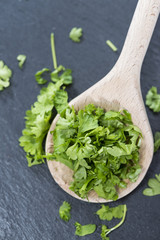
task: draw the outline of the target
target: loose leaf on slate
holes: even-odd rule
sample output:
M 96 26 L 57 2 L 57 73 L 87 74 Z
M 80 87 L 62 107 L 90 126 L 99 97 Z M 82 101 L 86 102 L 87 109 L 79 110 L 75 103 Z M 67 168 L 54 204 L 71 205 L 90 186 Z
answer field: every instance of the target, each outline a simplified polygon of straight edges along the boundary
M 7 88 L 10 84 L 10 82 L 9 81 L 12 75 L 12 72 L 10 68 L 6 65 L 5 65 L 3 61 L 0 61 L 0 91 L 1 91 L 5 88 Z
M 75 225 L 76 228 L 75 235 L 80 236 L 84 236 L 94 233 L 96 229 L 96 225 L 95 224 L 81 225 L 80 223 L 76 222 Z
M 76 27 L 72 28 L 72 30 L 70 32 L 69 36 L 72 41 L 76 42 L 80 42 L 80 39 L 82 35 L 82 28 L 77 28 Z
M 124 205 L 119 205 L 115 207 L 110 207 L 107 205 L 108 206 L 103 205 L 102 204 L 101 209 L 99 209 L 96 213 L 99 217 L 101 220 L 105 220 L 109 221 L 113 219 L 114 218 L 121 218 L 123 217 L 124 209 Z
M 23 55 L 21 54 L 17 56 L 17 59 L 19 63 L 19 67 L 21 70 L 26 60 L 26 55 Z
M 71 206 L 68 202 L 64 201 L 62 205 L 60 206 L 59 211 L 59 215 L 61 219 L 65 221 L 69 221 L 71 217 L 70 210 L 71 212 Z
M 157 89 L 156 87 L 152 87 L 148 92 L 146 96 L 146 105 L 155 112 L 160 112 L 160 94 L 157 93 Z
M 154 176 L 157 178 L 153 178 L 149 179 L 148 184 L 149 188 L 146 188 L 143 192 L 144 195 L 148 196 L 152 196 L 159 195 L 160 193 L 160 173 L 159 175 L 157 174 Z

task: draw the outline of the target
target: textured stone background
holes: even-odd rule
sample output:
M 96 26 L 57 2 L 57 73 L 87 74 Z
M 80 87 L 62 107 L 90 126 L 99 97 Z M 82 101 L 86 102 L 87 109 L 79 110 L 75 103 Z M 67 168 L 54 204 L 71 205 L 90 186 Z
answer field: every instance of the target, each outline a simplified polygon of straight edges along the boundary
M 75 97 L 103 77 L 114 65 L 120 53 L 137 1 L 129 0 L 118 1 L 114 0 L 38 0 L 34 1 L 28 0 L 0 0 L 0 59 L 5 61 L 8 66 L 13 70 L 13 76 L 11 80 L 11 86 L 7 89 L 0 93 L 0 240 L 70 240 L 78 239 L 74 234 L 74 222 L 77 221 L 83 224 L 95 223 L 99 226 L 95 234 L 82 238 L 86 240 L 100 240 L 100 224 L 102 223 L 94 213 L 99 209 L 100 205 L 87 203 L 74 199 L 64 192 L 53 180 L 46 165 L 40 165 L 28 169 L 24 153 L 17 143 L 24 125 L 25 112 L 36 99 L 41 87 L 37 85 L 34 76 L 35 72 L 45 67 L 53 68 L 50 47 L 50 33 L 54 31 L 56 38 L 57 62 L 73 70 L 74 83 L 68 90 L 70 99 Z M 113 206 L 117 204 L 126 203 L 128 208 L 125 224 L 110 235 L 110 239 L 119 240 L 123 239 L 132 240 L 156 240 L 160 238 L 160 212 L 159 208 L 160 196 L 146 197 L 142 195 L 142 191 L 147 185 L 148 179 L 156 173 L 160 173 L 160 151 L 155 154 L 150 168 L 145 178 L 137 189 L 125 198 L 109 205 Z M 149 88 L 153 85 L 157 86 L 160 92 L 160 19 L 159 19 L 142 68 L 141 81 L 142 92 L 144 98 Z M 58 208 L 65 199 L 72 204 L 72 218 L 68 224 L 59 219 Z M 75 26 L 83 28 L 84 33 L 82 42 L 78 44 L 72 42 L 68 37 L 69 30 Z M 147 112 L 149 117 L 153 132 L 160 130 L 160 114 L 155 114 L 147 108 Z M 23 71 L 18 68 L 16 58 L 18 54 L 27 54 L 27 59 Z M 112 40 L 119 49 L 117 53 L 112 52 L 104 42 L 108 39 Z M 113 226 L 116 221 L 114 221 L 107 226 Z

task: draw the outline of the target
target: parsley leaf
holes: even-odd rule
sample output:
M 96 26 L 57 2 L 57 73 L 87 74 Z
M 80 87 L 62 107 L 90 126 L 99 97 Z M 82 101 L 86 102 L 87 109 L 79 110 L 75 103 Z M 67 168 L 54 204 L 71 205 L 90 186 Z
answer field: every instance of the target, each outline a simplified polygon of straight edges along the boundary
M 156 152 L 160 147 L 160 132 L 156 132 L 154 138 L 154 152 Z
M 44 84 L 48 81 L 46 80 L 42 77 L 42 74 L 51 71 L 47 68 L 43 68 L 42 70 L 36 72 L 35 77 L 35 78 L 37 82 L 37 83 L 41 85 L 42 84 Z
M 3 61 L 0 61 L 0 91 L 1 91 L 5 88 L 7 88 L 10 84 L 10 82 L 9 81 L 12 75 L 12 72 L 10 68 L 6 65 L 5 65 Z
M 80 236 L 84 236 L 94 233 L 96 229 L 96 225 L 95 224 L 81 225 L 80 223 L 76 222 L 75 225 L 76 228 L 75 235 Z
M 101 220 L 105 220 L 109 221 L 113 219 L 114 218 L 121 218 L 123 217 L 124 209 L 124 205 L 119 205 L 115 207 L 110 208 L 109 206 L 102 205 L 101 209 L 99 209 L 96 213 L 99 217 Z
M 125 110 L 121 112 L 111 111 L 106 112 L 101 108 L 96 108 L 92 103 L 84 107 L 86 108 L 76 112 L 74 108 L 67 107 L 60 115 L 53 132 L 54 152 L 55 159 L 65 164 L 73 170 L 73 181 L 70 185 L 70 189 L 82 198 L 86 198 L 91 189 L 95 191 L 100 198 L 116 200 L 118 199 L 117 187 L 121 188 L 125 188 L 128 184 L 123 180 L 128 179 L 132 182 L 136 181 L 141 171 L 141 168 L 139 164 L 139 152 L 141 136 L 141 132 L 139 128 L 133 125 L 130 114 Z
M 82 35 L 82 28 L 77 28 L 76 27 L 72 28 L 72 30 L 70 32 L 69 36 L 72 41 L 76 42 L 80 42 L 80 39 Z
M 160 173 L 159 175 L 157 174 L 154 176 L 157 178 L 153 178 L 149 179 L 148 184 L 148 186 L 151 188 L 146 188 L 143 192 L 144 195 L 148 196 L 152 196 L 159 195 L 160 193 Z
M 19 64 L 18 64 L 20 69 L 22 69 L 23 66 L 26 60 L 26 55 L 23 55 L 21 54 L 17 56 L 17 61 L 18 59 Z
M 160 112 L 160 94 L 157 93 L 157 89 L 156 87 L 152 87 L 148 92 L 146 96 L 146 105 L 155 112 Z
M 101 236 L 102 240 L 109 240 L 109 238 L 107 237 L 109 233 L 113 231 L 122 225 L 125 219 L 127 210 L 127 206 L 125 205 L 123 205 L 123 215 L 121 220 L 118 224 L 113 227 L 109 229 L 106 225 L 102 225 L 101 234 Z
M 59 215 L 61 219 L 65 221 L 69 221 L 71 217 L 70 213 L 71 207 L 71 206 L 68 202 L 64 201 L 62 205 L 60 206 L 59 211 Z

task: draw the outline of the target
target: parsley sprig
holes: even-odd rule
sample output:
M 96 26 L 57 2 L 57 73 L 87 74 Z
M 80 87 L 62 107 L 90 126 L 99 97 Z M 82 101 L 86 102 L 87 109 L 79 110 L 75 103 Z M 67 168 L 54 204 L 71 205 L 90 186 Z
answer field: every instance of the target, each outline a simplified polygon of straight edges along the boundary
M 123 205 L 123 215 L 121 220 L 118 224 L 111 228 L 109 228 L 105 225 L 102 225 L 101 234 L 101 236 L 102 240 L 109 240 L 109 238 L 107 237 L 109 233 L 110 233 L 118 228 L 124 223 L 126 215 L 127 210 L 127 206 L 125 205 Z M 122 205 L 120 205 L 115 208 L 118 208 L 120 206 Z M 112 208 L 113 210 L 115 209 L 113 208 Z M 120 214 L 119 216 L 121 216 Z
M 28 166 L 31 166 L 39 164 L 44 163 L 45 154 L 43 146 L 44 139 L 49 129 L 51 120 L 53 116 L 52 112 L 54 107 L 60 112 L 67 106 L 68 100 L 68 95 L 63 86 L 72 83 L 72 72 L 70 69 L 66 69 L 62 66 L 57 67 L 57 63 L 55 50 L 55 46 L 53 34 L 51 34 L 51 46 L 53 59 L 53 63 L 55 70 L 51 74 L 51 78 L 52 82 L 49 83 L 47 87 L 42 88 L 39 95 L 37 97 L 37 101 L 32 105 L 30 110 L 26 111 L 25 122 L 25 128 L 22 132 L 22 136 L 19 139 L 20 145 L 26 153 L 26 157 L 28 161 Z M 39 82 L 43 83 L 45 81 L 40 77 L 43 71 L 36 75 L 39 77 Z

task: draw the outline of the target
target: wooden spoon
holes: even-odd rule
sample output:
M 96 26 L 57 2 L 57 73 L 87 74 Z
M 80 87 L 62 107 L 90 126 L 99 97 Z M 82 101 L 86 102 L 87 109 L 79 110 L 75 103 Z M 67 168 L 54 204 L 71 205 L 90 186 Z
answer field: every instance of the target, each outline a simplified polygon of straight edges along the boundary
M 142 170 L 137 181 L 133 183 L 128 182 L 127 188 L 125 189 L 118 190 L 119 195 L 119 199 L 127 195 L 137 187 L 144 177 L 150 165 L 153 154 L 153 138 L 142 97 L 140 87 L 140 74 L 142 63 L 150 41 L 160 10 L 160 0 L 139 0 L 125 41 L 121 54 L 117 62 L 113 68 L 104 78 L 87 90 L 71 101 L 69 105 L 74 105 L 75 109 L 78 110 L 90 103 L 94 103 L 95 105 L 100 106 L 107 110 L 111 109 L 115 110 L 126 109 L 132 114 L 133 123 L 141 129 L 143 136 L 142 145 L 140 149 L 140 163 Z M 51 173 L 56 182 L 68 193 L 73 196 L 80 199 L 76 194 L 69 189 L 69 185 L 72 180 L 73 171 L 58 161 L 48 161 L 48 166 Z M 53 142 L 51 133 L 49 132 L 54 130 L 57 121 L 59 116 L 57 115 L 52 124 L 47 136 L 46 143 L 46 153 L 50 153 L 53 152 Z M 91 202 L 107 202 L 107 200 L 98 197 L 94 190 L 89 193 L 88 199 L 81 199 Z

